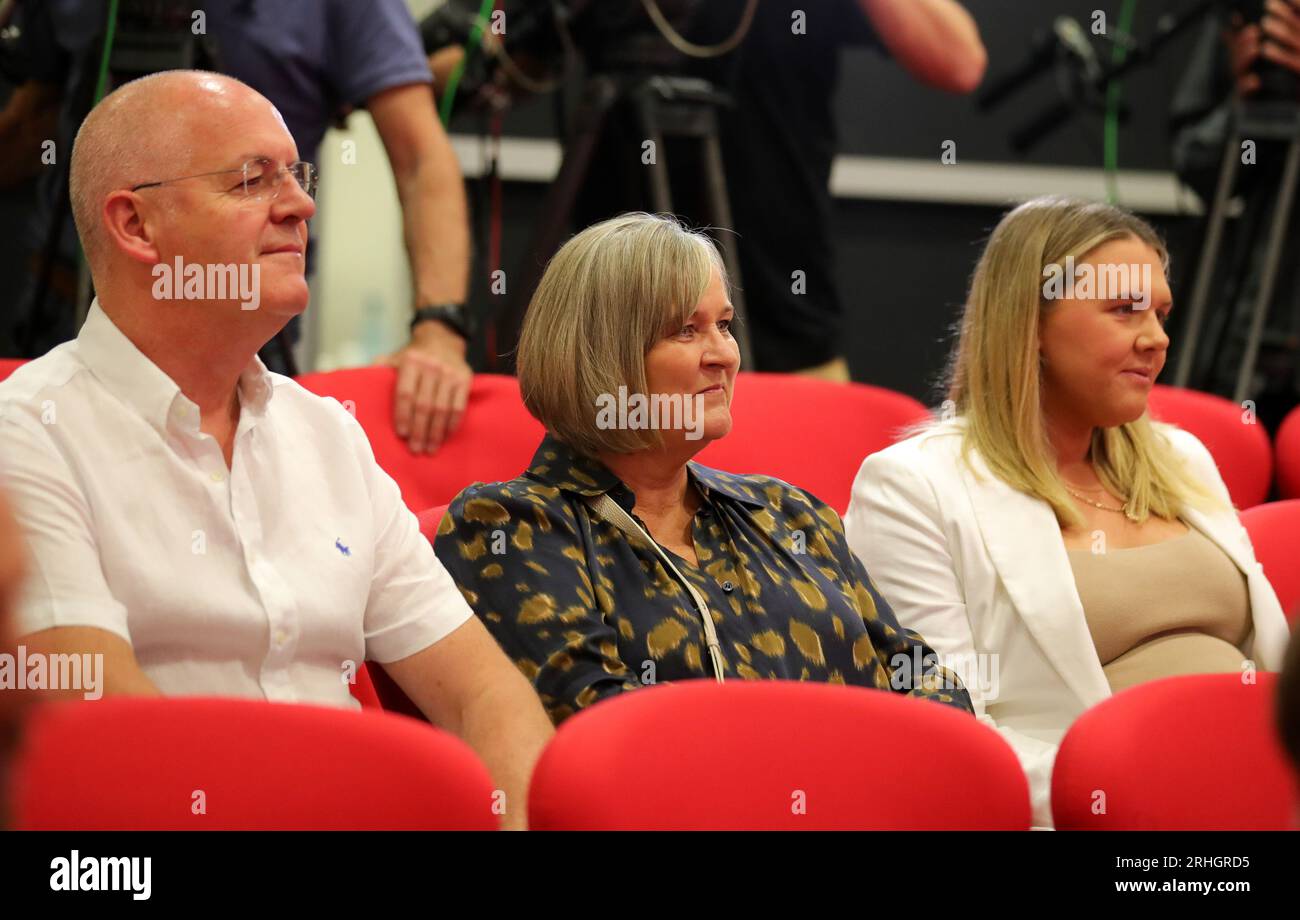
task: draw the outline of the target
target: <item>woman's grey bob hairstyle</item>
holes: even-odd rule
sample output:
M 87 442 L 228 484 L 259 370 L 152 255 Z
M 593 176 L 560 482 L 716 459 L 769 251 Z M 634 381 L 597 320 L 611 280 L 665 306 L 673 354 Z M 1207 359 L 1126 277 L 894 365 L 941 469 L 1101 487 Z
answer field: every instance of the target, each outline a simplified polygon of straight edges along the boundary
M 669 332 L 685 324 L 717 270 L 725 285 L 729 282 L 718 250 L 707 234 L 689 229 L 674 217 L 633 212 L 590 226 L 567 241 L 550 261 L 525 315 L 517 356 L 518 379 L 526 407 L 551 433 L 580 454 L 628 453 L 661 445 L 659 431 L 602 429 L 596 425 L 598 399 L 617 394 L 621 385 L 630 393 L 648 394 L 644 359 L 653 345 Z

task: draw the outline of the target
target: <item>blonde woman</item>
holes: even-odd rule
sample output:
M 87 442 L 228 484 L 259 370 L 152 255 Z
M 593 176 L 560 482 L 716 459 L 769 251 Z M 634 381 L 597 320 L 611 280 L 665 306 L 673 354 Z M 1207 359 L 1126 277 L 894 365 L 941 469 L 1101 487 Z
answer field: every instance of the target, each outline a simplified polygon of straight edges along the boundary
M 1277 668 L 1287 639 L 1287 625 L 1208 452 L 1194 435 L 1147 419 L 1147 397 L 1165 362 L 1170 301 L 1164 245 L 1146 222 L 1107 205 L 1047 197 L 1015 208 L 995 229 L 975 270 L 951 370 L 947 416 L 906 440 L 866 459 L 857 477 L 846 521 L 847 537 L 905 627 L 922 631 L 948 666 L 964 676 L 979 718 L 997 727 L 1017 751 L 1030 779 L 1037 825 L 1050 825 L 1050 773 L 1058 742 L 1074 717 L 1112 694 L 1139 682 L 1177 674 Z
M 555 723 L 603 699 L 653 684 L 693 678 L 814 680 L 906 692 L 969 710 L 968 696 L 918 636 L 902 629 L 845 542 L 840 516 L 813 496 L 773 478 L 727 474 L 692 462 L 692 456 L 731 429 L 730 406 L 739 360 L 725 275 L 715 245 L 668 218 L 630 213 L 590 227 L 570 240 L 552 259 L 527 312 L 518 352 L 519 380 L 527 407 L 548 429 L 528 470 L 511 482 L 471 485 L 453 501 L 440 527 L 434 548 L 473 609 L 536 688 Z M 785 436 L 801 437 L 796 418 Z

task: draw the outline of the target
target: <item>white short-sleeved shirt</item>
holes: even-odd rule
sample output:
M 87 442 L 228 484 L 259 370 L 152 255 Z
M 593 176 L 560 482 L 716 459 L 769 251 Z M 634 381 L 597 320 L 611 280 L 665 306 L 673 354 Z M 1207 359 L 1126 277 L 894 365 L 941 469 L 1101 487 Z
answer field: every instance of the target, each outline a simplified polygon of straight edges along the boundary
M 18 635 L 58 626 L 91 626 L 128 639 L 143 670 L 164 694 L 238 696 L 355 707 L 345 679 L 349 663 L 396 661 L 430 646 L 466 621 L 472 613 L 403 502 L 397 484 L 377 466 L 363 429 L 337 401 L 314 395 L 254 359 L 239 380 L 240 417 L 229 470 L 216 438 L 200 432 L 198 407 L 119 330 L 96 303 L 78 337 L 21 368 L 0 385 L 0 482 L 8 490 L 29 548 L 29 576 L 19 599 Z

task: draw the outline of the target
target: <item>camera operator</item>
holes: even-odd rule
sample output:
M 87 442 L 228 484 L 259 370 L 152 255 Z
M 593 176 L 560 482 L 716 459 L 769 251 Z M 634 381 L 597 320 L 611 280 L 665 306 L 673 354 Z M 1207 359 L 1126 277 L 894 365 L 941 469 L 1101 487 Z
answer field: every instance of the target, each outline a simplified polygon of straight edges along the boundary
M 840 51 L 853 46 L 867 46 L 890 57 L 916 81 L 944 92 L 966 94 L 978 87 L 986 67 L 986 53 L 973 18 L 956 0 L 832 0 L 814 5 L 786 0 L 761 0 L 752 29 L 736 52 L 718 60 L 696 62 L 696 69 L 727 90 L 736 104 L 720 113 L 720 135 L 739 251 L 756 370 L 800 373 L 838 381 L 849 380 L 849 369 L 842 351 L 842 298 L 835 279 L 835 242 L 830 231 L 833 202 L 829 187 L 830 170 L 838 145 L 833 101 L 840 85 Z M 744 0 L 724 0 L 700 5 L 695 28 L 703 41 L 715 38 L 734 22 Z M 803 271 L 807 292 L 792 291 L 792 271 Z M 796 31 L 796 11 L 806 11 L 806 30 Z
M 588 71 L 696 76 L 727 92 L 734 104 L 718 109 L 719 133 L 732 215 L 746 306 L 746 327 L 757 370 L 802 373 L 843 381 L 849 378 L 847 363 L 840 351 L 842 305 L 835 281 L 829 178 L 837 143 L 832 103 L 839 84 L 839 52 L 849 46 L 870 46 L 888 55 L 920 82 L 950 93 L 970 93 L 982 79 L 987 57 L 974 20 L 956 0 L 826 0 L 817 4 L 762 0 L 752 7 L 746 0 L 628 0 L 600 4 L 598 18 L 580 2 L 554 18 L 568 27 L 532 29 L 522 48 L 514 18 L 525 12 L 538 17 L 554 5 L 544 0 L 523 0 L 506 4 L 510 25 L 508 55 L 497 55 L 490 36 L 484 36 L 486 55 L 500 57 L 508 91 L 534 83 L 539 74 L 520 64 L 558 54 L 567 41 L 580 50 Z M 623 211 L 647 208 L 644 125 L 637 105 L 621 104 L 609 111 L 574 211 L 574 223 L 580 228 Z M 668 137 L 663 155 L 671 180 L 674 210 L 696 226 L 717 219 L 705 213 L 704 169 L 698 146 Z M 438 31 L 449 22 L 471 16 L 463 5 L 435 13 L 422 26 L 434 73 L 447 73 L 461 61 L 461 53 Z M 793 271 L 802 271 L 807 290 L 796 292 L 791 284 Z

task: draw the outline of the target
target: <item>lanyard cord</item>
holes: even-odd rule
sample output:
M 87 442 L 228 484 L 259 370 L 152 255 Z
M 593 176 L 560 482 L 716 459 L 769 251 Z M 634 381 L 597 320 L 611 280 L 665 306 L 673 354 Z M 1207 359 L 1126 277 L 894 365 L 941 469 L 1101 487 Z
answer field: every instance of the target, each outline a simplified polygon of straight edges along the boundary
M 724 664 L 715 625 L 705 600 L 690 581 L 689 582 L 654 539 L 650 537 L 624 509 L 606 493 L 597 496 L 585 497 L 585 501 L 599 517 L 615 526 L 629 536 L 642 538 L 656 553 L 665 566 L 686 590 L 692 599 L 701 618 L 711 665 L 717 683 L 724 683 Z

